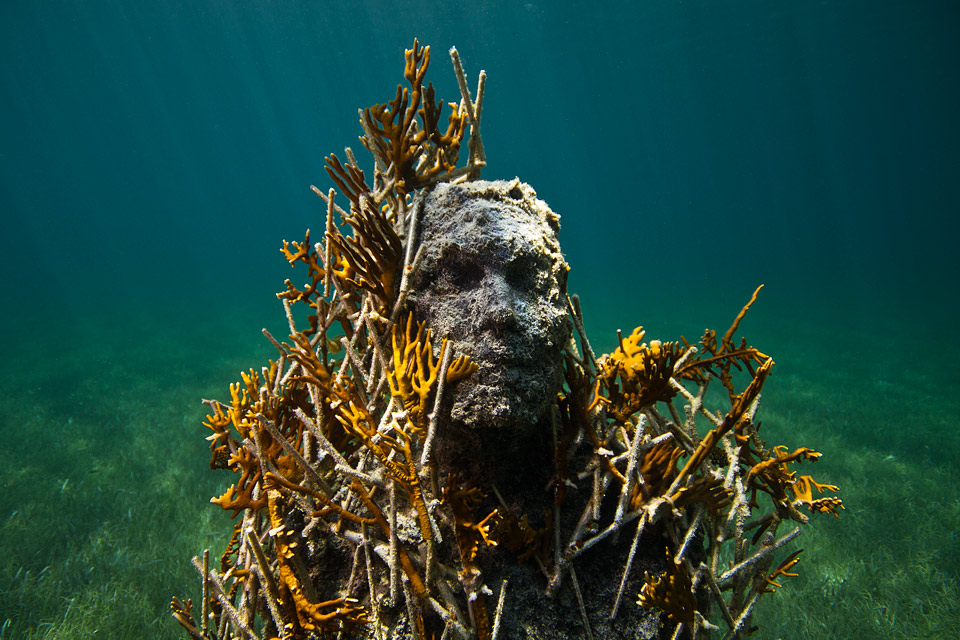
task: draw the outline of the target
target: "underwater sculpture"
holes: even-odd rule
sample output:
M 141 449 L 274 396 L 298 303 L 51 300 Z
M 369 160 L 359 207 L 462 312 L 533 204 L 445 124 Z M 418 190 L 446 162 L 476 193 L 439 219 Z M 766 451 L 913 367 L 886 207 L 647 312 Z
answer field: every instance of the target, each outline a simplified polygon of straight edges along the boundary
M 420 237 L 424 255 L 412 279 L 408 301 L 414 316 L 439 335 L 447 336 L 456 353 L 466 354 L 478 368 L 451 392 L 440 409 L 444 424 L 437 437 L 436 452 L 441 469 L 474 467 L 493 484 L 510 485 L 517 483 L 506 454 L 529 460 L 532 451 L 549 452 L 550 413 L 563 383 L 563 350 L 568 344 L 572 328 L 567 317 L 566 282 L 568 268 L 558 242 L 559 219 L 528 185 L 516 181 L 472 181 L 460 184 L 442 183 L 424 193 Z M 491 474 L 505 476 L 500 483 Z
M 375 159 L 372 186 L 351 151 L 327 158 L 327 171 L 348 204 L 343 210 L 333 189 L 317 192 L 328 205 L 324 241 L 284 242 L 283 253 L 292 266 L 305 265 L 309 282 L 279 292 L 290 325 L 288 341 L 266 334 L 279 356 L 230 387 L 230 402 L 206 401 L 212 468 L 232 470 L 236 482 L 214 502 L 236 518 L 232 537 L 220 559 L 193 558 L 203 586 L 200 606 L 174 597 L 173 615 L 193 639 L 342 637 L 351 638 L 744 638 L 751 630 L 756 601 L 794 573 L 800 551 L 785 551 L 813 512 L 835 514 L 843 507 L 834 487 L 797 474 L 791 465 L 820 456 L 809 448 L 767 447 L 755 419 L 761 390 L 773 366 L 772 359 L 735 335 L 759 288 L 722 336 L 708 330 L 698 343 L 647 341 L 641 327 L 619 338 L 619 349 L 598 359 L 591 349 L 576 296 L 566 295 L 566 266 L 557 242 L 559 220 L 525 183 L 480 181 L 485 158 L 480 132 L 485 75 L 481 72 L 474 100 L 455 50 L 450 50 L 462 96 L 441 126 L 442 105 L 424 80 L 431 52 L 417 42 L 406 53 L 405 79 L 392 101 L 362 111 L 363 143 Z M 707 407 L 707 388 L 721 384 L 726 407 Z M 456 166 L 464 138 L 469 155 L 465 167 Z M 338 216 L 353 232 L 345 236 L 334 222 Z

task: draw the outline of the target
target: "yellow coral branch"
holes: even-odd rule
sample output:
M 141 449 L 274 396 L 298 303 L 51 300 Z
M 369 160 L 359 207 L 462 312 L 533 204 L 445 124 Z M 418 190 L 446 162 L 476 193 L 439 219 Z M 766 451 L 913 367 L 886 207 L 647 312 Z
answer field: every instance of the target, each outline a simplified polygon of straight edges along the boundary
M 827 497 L 814 500 L 812 496 L 812 488 L 816 488 L 819 494 L 825 491 L 839 492 L 839 487 L 835 485 L 817 483 L 811 476 L 803 475 L 790 487 L 795 494 L 797 503 L 805 505 L 812 511 L 823 513 L 832 513 L 835 517 L 839 517 L 837 509 L 845 509 L 841 499 L 837 497 Z
M 608 415 L 621 424 L 626 424 L 631 416 L 645 406 L 672 399 L 677 392 L 670 383 L 675 365 L 683 355 L 684 349 L 678 343 L 653 340 L 648 344 L 641 342 L 646 333 L 642 327 L 638 327 L 625 339 L 620 336 L 620 347 L 612 353 L 600 358 L 598 363 L 599 371 L 593 399 L 587 411 L 591 411 L 601 404 L 606 405 Z M 607 397 L 602 396 L 601 390 L 606 389 Z
M 295 543 L 290 540 L 290 534 L 284 522 L 278 502 L 279 494 L 271 490 L 268 494 L 270 520 L 275 542 L 279 577 L 280 605 L 287 610 L 293 609 L 300 627 L 307 632 L 318 631 L 339 632 L 351 629 L 368 623 L 366 609 L 351 598 L 340 598 L 317 603 L 310 602 L 292 564 L 293 560 Z
M 424 88 L 423 83 L 430 60 L 430 46 L 421 47 L 415 38 L 413 48 L 405 51 L 406 65 L 404 75 L 410 85 L 409 89 L 398 85 L 395 97 L 390 102 L 371 106 L 363 111 L 362 118 L 366 133 L 361 140 L 391 174 L 397 194 L 401 197 L 436 180 L 444 173 L 449 174 L 455 169 L 460 147 L 465 134 L 468 114 L 454 103 L 450 103 L 451 110 L 446 131 L 442 132 L 438 127 L 443 103 L 435 99 L 432 83 Z M 421 120 L 418 128 L 417 115 Z
M 446 338 L 442 341 L 439 357 L 434 359 L 431 340 L 431 331 L 425 328 L 425 323 L 414 321 L 412 312 L 405 321 L 394 325 L 392 333 L 393 369 L 388 372 L 388 380 L 392 396 L 397 398 L 407 412 L 415 433 L 421 437 L 427 425 L 426 421 L 430 397 L 436 386 L 441 363 L 448 345 Z M 446 383 L 452 383 L 473 373 L 478 366 L 463 354 L 453 362 L 447 370 Z
M 783 586 L 775 580 L 780 576 L 789 577 L 798 577 L 798 573 L 789 571 L 800 561 L 799 555 L 803 552 L 803 549 L 799 549 L 786 558 L 770 575 L 765 578 L 765 583 L 760 592 L 767 593 L 774 593 L 776 589 Z
M 645 577 L 645 583 L 641 589 L 637 603 L 644 608 L 658 608 L 667 614 L 668 619 L 674 622 L 691 624 L 694 620 L 697 604 L 693 589 L 692 581 L 683 563 L 679 566 L 675 565 L 669 555 L 668 551 L 667 571 L 659 576 L 653 577 L 648 573 Z

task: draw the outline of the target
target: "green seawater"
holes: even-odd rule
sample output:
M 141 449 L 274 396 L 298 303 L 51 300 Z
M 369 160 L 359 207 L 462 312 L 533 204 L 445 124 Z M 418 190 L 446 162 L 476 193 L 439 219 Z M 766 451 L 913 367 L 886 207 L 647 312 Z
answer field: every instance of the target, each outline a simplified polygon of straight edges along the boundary
M 489 74 L 483 121 L 489 179 L 521 176 L 562 216 L 561 240 L 596 351 L 616 348 L 616 330 L 645 325 L 648 338 L 697 340 L 706 326 L 723 332 L 760 282 L 766 285 L 739 331 L 777 362 L 761 402 L 762 434 L 769 444 L 813 447 L 824 458 L 799 470 L 839 486 L 846 508 L 838 519 L 822 514 L 803 530 L 799 575 L 762 600 L 756 619 L 763 638 L 954 638 L 960 625 L 960 494 L 960 404 L 957 218 L 960 208 L 960 38 L 960 10 L 953 2 L 617 2 L 604 6 L 570 2 L 411 3 L 403 12 L 377 1 L 336 8 L 306 2 L 50 2 L 0 6 L 0 522 L 0 638 L 184 638 L 168 611 L 171 596 L 199 598 L 199 580 L 188 560 L 206 548 L 219 555 L 232 530 L 228 514 L 207 502 L 227 487 L 230 474 L 209 471 L 201 398 L 228 398 L 228 384 L 274 355 L 259 329 L 285 334 L 282 308 L 273 296 L 293 274 L 279 252 L 280 242 L 322 228 L 325 208 L 307 187 L 329 187 L 322 156 L 352 145 L 360 155 L 356 109 L 391 98 L 414 35 L 434 49 L 429 77 L 446 100 L 458 95 L 446 49 L 456 44 L 472 79 L 481 67 Z

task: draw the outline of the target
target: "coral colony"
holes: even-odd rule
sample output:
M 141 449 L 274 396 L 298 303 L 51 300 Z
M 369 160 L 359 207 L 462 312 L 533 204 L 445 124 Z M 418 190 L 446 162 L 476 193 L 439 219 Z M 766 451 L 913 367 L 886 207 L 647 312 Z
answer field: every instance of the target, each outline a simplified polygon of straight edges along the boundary
M 441 125 L 444 104 L 424 82 L 431 51 L 416 42 L 406 53 L 405 81 L 391 101 L 361 111 L 362 143 L 375 159 L 372 187 L 352 151 L 327 157 L 326 169 L 338 190 L 315 190 L 328 206 L 323 240 L 282 243 L 289 265 L 306 267 L 308 281 L 301 289 L 288 280 L 281 299 L 291 333 L 284 342 L 263 330 L 279 356 L 230 387 L 229 402 L 206 401 L 212 468 L 233 471 L 234 483 L 213 501 L 235 518 L 232 537 L 219 559 L 193 558 L 202 579 L 201 604 L 173 598 L 173 616 L 193 639 L 270 638 L 742 638 L 757 628 L 751 622 L 757 601 L 795 574 L 801 551 L 788 549 L 812 512 L 838 514 L 837 487 L 798 474 L 793 466 L 821 455 L 806 447 L 767 446 L 754 417 L 774 360 L 735 335 L 759 288 L 721 336 L 708 329 L 698 343 L 646 341 L 642 327 L 619 339 L 618 349 L 597 359 L 586 336 L 578 298 L 566 295 L 566 266 L 555 240 L 560 220 L 524 183 L 480 181 L 485 158 L 480 132 L 485 76 L 482 72 L 473 98 L 455 48 L 450 51 L 462 96 Z M 468 160 L 456 166 L 465 138 Z

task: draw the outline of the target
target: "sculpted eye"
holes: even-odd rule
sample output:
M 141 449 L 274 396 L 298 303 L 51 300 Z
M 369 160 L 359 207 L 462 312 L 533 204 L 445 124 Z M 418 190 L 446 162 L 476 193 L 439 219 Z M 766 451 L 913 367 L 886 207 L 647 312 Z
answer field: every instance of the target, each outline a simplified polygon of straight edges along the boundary
M 444 288 L 448 288 L 454 291 L 466 291 L 476 288 L 482 280 L 484 271 L 483 265 L 477 256 L 464 252 L 457 246 L 451 246 L 444 250 L 436 266 L 438 272 L 440 276 L 439 280 Z
M 469 259 L 458 263 L 451 269 L 451 281 L 454 287 L 462 291 L 476 288 L 482 280 L 483 272 L 483 267 L 477 260 Z
M 522 255 L 517 257 L 506 266 L 505 273 L 505 280 L 511 287 L 519 291 L 530 291 L 536 288 L 538 281 L 537 275 L 539 270 L 536 259 L 532 256 L 524 256 Z

